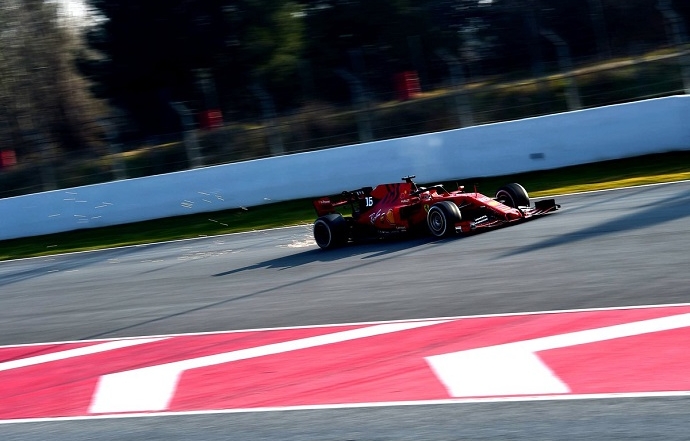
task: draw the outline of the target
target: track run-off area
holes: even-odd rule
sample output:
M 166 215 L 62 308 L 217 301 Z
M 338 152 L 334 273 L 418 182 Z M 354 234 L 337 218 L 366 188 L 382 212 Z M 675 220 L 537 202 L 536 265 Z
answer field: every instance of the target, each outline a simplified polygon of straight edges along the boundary
M 379 439 L 605 439 L 640 438 L 686 439 L 690 423 L 690 294 L 690 182 L 683 182 L 556 197 L 563 209 L 553 215 L 498 230 L 443 240 L 423 238 L 365 243 L 325 252 L 313 243 L 310 226 L 297 227 L 0 263 L 0 438 L 5 439 L 219 439 L 360 440 Z

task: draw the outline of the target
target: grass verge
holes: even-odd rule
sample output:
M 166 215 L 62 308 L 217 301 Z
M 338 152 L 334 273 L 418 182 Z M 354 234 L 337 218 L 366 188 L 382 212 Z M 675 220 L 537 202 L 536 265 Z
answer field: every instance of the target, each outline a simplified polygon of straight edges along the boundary
M 0 260 L 42 256 L 77 251 L 81 251 L 199 237 L 310 223 L 316 218 L 309 198 L 254 207 L 183 216 L 94 229 L 87 229 L 41 236 L 0 241 Z M 491 195 L 499 187 L 508 182 L 520 182 L 529 192 L 534 197 L 675 181 L 690 179 L 690 152 L 684 151 L 645 156 L 500 177 L 464 179 L 458 183 L 470 188 L 477 185 L 480 192 Z M 446 183 L 448 189 L 455 188 L 456 182 Z

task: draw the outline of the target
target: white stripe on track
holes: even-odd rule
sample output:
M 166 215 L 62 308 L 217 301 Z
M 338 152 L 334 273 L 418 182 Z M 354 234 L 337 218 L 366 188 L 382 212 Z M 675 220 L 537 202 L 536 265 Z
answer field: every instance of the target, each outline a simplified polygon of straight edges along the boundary
M 166 337 L 161 337 L 157 338 L 144 338 L 124 340 L 117 340 L 99 344 L 52 353 L 31 357 L 23 358 L 6 362 L 0 363 L 0 371 L 4 371 L 14 369 L 62 360 L 114 350 L 149 343 L 166 339 Z

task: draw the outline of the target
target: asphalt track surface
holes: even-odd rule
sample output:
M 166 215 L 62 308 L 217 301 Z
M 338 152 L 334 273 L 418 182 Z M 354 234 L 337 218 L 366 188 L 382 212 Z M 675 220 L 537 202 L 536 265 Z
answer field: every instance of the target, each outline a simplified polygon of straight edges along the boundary
M 0 263 L 0 345 L 113 337 L 454 316 L 690 302 L 690 182 L 672 184 L 558 197 L 562 211 L 544 218 L 494 231 L 446 240 L 423 238 L 360 244 L 329 252 L 318 251 L 307 226 L 145 246 Z M 350 440 L 583 439 L 606 440 L 635 439 L 690 439 L 690 397 L 511 402 L 219 414 L 0 424 L 0 440 L 229 440 Z

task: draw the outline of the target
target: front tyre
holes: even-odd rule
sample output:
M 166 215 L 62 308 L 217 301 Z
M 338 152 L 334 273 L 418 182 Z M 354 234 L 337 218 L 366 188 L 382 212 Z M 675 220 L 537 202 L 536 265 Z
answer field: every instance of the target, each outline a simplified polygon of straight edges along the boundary
M 443 201 L 435 204 L 430 208 L 427 214 L 427 223 L 429 230 L 434 237 L 444 237 L 455 233 L 455 224 L 461 220 L 461 214 L 459 209 L 456 204 L 450 201 Z
M 500 188 L 496 194 L 495 199 L 499 202 L 512 208 L 525 207 L 530 207 L 530 199 L 526 190 L 520 184 L 514 183 L 510 183 Z
M 347 221 L 339 214 L 329 214 L 318 218 L 315 222 L 313 230 L 314 238 L 318 246 L 322 249 L 332 249 L 343 245 L 348 241 L 347 226 Z

